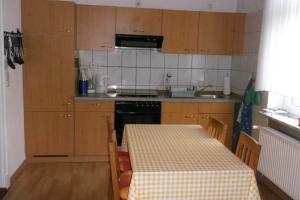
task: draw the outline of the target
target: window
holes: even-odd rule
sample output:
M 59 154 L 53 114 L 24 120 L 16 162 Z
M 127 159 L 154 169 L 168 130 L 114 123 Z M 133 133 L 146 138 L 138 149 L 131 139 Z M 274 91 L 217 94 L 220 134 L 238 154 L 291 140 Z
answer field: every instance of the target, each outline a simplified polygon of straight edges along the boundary
M 259 52 L 258 68 L 257 75 L 256 90 L 274 92 L 287 97 L 299 99 L 300 97 L 300 1 L 296 0 L 266 0 L 263 18 L 261 41 Z

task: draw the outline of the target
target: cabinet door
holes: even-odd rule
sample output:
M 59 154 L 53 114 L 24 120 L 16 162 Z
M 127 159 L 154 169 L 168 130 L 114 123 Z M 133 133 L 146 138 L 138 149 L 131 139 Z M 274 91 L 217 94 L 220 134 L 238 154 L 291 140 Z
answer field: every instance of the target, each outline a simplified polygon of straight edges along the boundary
M 246 14 L 244 13 L 235 13 L 234 16 L 234 26 L 233 51 L 233 55 L 242 55 L 243 53 L 244 44 L 245 26 L 245 22 Z
M 198 45 L 198 54 L 206 54 L 227 55 L 231 55 L 233 51 L 233 38 L 234 16 L 232 13 L 220 13 L 204 12 L 200 12 L 199 32 Z
M 164 38 L 163 46 L 162 48 L 162 52 L 171 53 L 197 53 L 197 42 L 198 34 L 198 30 L 199 12 L 185 11 L 163 10 L 163 19 L 162 30 Z
M 117 17 L 116 28 L 117 33 L 122 34 L 148 35 L 161 35 L 162 17 L 162 10 L 154 9 L 131 8 L 130 8 L 117 8 Z
M 37 34 L 60 33 L 74 33 L 74 24 L 75 10 L 74 3 L 70 2 L 51 1 L 41 0 L 22 0 L 22 30 L 24 34 Z
M 213 117 L 223 122 L 228 125 L 227 137 L 226 138 L 225 144 L 230 150 L 231 148 L 232 139 L 233 123 L 233 114 L 199 114 L 198 121 L 199 124 L 205 128 L 207 128 L 208 124 L 208 117 Z
M 24 103 L 25 111 L 69 111 L 73 110 L 73 100 L 75 87 L 74 80 L 74 60 L 73 56 L 74 48 L 73 37 L 65 34 L 54 34 L 56 35 L 31 36 L 25 35 L 24 38 L 25 62 L 24 67 Z
M 116 15 L 116 11 L 114 7 L 93 6 L 83 5 L 77 5 L 77 49 L 92 50 L 112 50 L 115 44 L 115 31 Z
M 26 151 L 27 156 L 41 155 L 39 156 L 47 155 L 51 155 L 55 156 L 62 155 L 73 155 L 74 131 L 74 120 L 72 112 L 25 112 L 25 129 Z
M 76 112 L 75 123 L 75 155 L 82 156 L 82 155 L 101 156 L 108 156 L 108 143 L 109 135 L 108 130 L 107 117 L 110 117 L 110 120 L 113 124 L 114 117 L 114 113 L 96 112 Z
M 198 116 L 196 114 L 186 113 L 163 113 L 161 117 L 161 123 L 164 124 L 197 124 L 198 122 Z
M 52 1 L 48 1 L 49 3 L 49 22 L 48 26 L 50 27 L 50 33 L 61 33 L 70 34 L 74 35 L 75 21 L 75 4 L 71 2 Z

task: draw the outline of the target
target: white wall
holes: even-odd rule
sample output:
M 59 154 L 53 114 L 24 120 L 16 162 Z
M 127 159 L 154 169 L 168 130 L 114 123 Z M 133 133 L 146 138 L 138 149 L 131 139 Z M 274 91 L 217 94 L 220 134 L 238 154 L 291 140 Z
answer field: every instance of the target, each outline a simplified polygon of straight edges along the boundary
M 234 12 L 236 9 L 236 4 L 237 0 L 140 0 L 141 3 L 141 7 L 146 8 L 160 8 L 165 9 L 188 10 L 194 10 L 201 11 L 199 10 L 215 11 Z M 73 1 L 79 4 L 103 5 L 119 6 L 122 7 L 122 6 L 127 7 L 135 7 L 136 4 L 139 0 L 75 0 Z M 71 1 L 73 0 L 68 0 Z
M 6 161 L 5 172 L 6 178 L 11 176 L 24 160 L 25 159 L 24 128 L 24 120 L 23 97 L 23 83 L 22 66 L 16 66 L 17 68 L 15 71 L 7 67 L 2 58 L 1 61 L 1 67 L 5 66 L 5 73 L 9 73 L 9 83 L 10 84 L 6 85 L 5 80 L 1 79 L 1 87 L 4 88 L 4 104 L 5 108 L 4 113 L 4 121 L 6 129 L 4 131 L 4 140 L 6 147 L 5 151 L 6 157 Z M 21 27 L 21 0 L 2 0 L 2 8 L 3 26 L 2 24 L 3 31 L 16 31 L 16 29 Z M 4 184 L 8 187 L 8 181 Z M 1 76 L 4 77 L 3 70 Z
M 248 82 L 250 77 L 256 75 L 257 67 L 257 62 L 260 40 L 261 27 L 263 10 L 264 0 L 237 0 L 237 11 L 247 13 L 246 19 L 246 23 L 244 45 L 244 52 L 242 56 L 233 56 L 231 76 L 232 82 L 232 91 L 238 94 L 243 94 Z M 268 101 L 268 93 L 264 92 L 262 95 L 262 101 L 261 105 L 253 107 L 253 125 L 263 126 L 267 126 L 267 118 L 261 115 L 259 111 L 267 107 Z M 254 129 L 254 137 L 258 137 L 257 133 Z

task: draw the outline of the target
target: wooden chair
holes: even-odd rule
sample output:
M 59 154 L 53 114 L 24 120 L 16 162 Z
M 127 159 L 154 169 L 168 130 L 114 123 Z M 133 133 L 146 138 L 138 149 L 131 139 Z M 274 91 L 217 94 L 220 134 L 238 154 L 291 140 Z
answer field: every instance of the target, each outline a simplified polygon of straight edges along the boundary
M 129 172 L 121 174 L 118 168 L 118 163 L 116 147 L 114 143 L 110 142 L 109 145 L 110 169 L 111 168 L 112 187 L 113 191 L 113 200 L 120 200 L 118 199 L 126 200 L 128 195 L 129 187 L 131 179 L 132 173 L 133 172 Z
M 254 139 L 245 133 L 243 132 L 241 132 L 237 146 L 236 153 L 235 153 L 237 157 L 238 157 L 246 164 L 253 169 L 256 174 L 256 172 L 258 163 L 261 147 L 261 145 L 257 143 Z
M 129 153 L 124 151 L 118 151 L 119 162 L 130 162 Z M 117 142 L 116 131 L 114 130 L 112 130 L 111 135 L 111 142 L 115 143 L 116 147 L 117 146 Z
M 227 124 L 223 123 L 223 122 L 212 117 L 209 117 L 208 122 L 207 131 L 208 129 L 209 134 L 213 137 L 217 139 L 223 144 L 225 144 L 226 137 L 227 133 L 227 128 L 228 128 Z

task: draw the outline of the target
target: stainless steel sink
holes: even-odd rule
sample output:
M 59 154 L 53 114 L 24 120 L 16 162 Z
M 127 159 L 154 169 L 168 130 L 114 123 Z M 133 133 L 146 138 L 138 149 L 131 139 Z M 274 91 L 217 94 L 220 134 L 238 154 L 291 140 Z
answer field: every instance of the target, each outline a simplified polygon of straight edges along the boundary
M 211 99 L 215 99 L 224 98 L 224 95 L 220 95 L 210 94 L 202 94 L 194 97 L 196 97 L 196 98 Z

